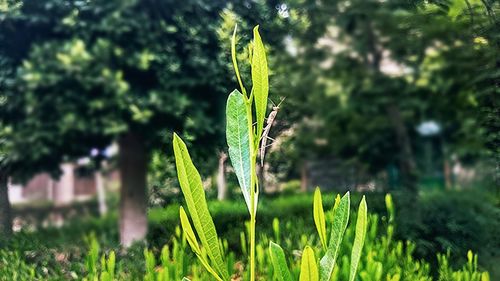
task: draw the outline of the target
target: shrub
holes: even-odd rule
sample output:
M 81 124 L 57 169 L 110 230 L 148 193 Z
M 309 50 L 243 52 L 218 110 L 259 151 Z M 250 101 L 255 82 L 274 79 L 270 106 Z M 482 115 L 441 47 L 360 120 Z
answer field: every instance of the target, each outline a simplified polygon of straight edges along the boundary
M 35 267 L 31 265 L 26 264 L 17 252 L 13 252 L 2 250 L 0 250 L 0 280 L 10 280 L 15 281 L 32 280 L 37 278 Z
M 434 192 L 421 195 L 418 206 L 419 210 L 415 210 L 420 215 L 420 222 L 410 229 L 398 236 L 415 241 L 417 245 L 416 256 L 432 261 L 436 253 L 449 251 L 455 266 L 465 261 L 465 253 L 471 250 L 479 254 L 482 258 L 481 265 L 493 271 L 493 276 L 500 276 L 496 265 L 500 260 L 498 256 L 500 249 L 500 209 L 494 205 L 494 199 L 489 194 L 467 191 Z M 397 219 L 404 220 L 404 216 Z

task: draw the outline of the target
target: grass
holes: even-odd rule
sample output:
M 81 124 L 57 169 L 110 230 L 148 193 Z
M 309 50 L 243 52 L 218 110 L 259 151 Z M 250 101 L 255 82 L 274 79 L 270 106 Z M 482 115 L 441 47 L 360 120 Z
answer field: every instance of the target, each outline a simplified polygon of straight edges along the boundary
M 177 206 L 173 205 L 165 209 L 154 209 L 150 211 L 151 224 L 159 228 L 173 225 L 172 232 L 162 234 L 169 243 L 165 244 L 149 240 L 148 245 L 140 244 L 135 246 L 127 252 L 122 251 L 117 245 L 116 221 L 113 215 L 104 219 L 93 219 L 76 222 L 60 229 L 47 229 L 39 232 L 19 234 L 0 255 L 0 280 L 16 280 L 4 278 L 13 274 L 12 265 L 23 270 L 16 271 L 22 278 L 17 280 L 29 280 L 33 270 L 40 280 L 70 280 L 88 277 L 91 271 L 85 261 L 90 252 L 88 244 L 83 237 L 93 231 L 100 246 L 96 265 L 97 275 L 101 274 L 101 258 L 103 254 L 107 260 L 112 250 L 116 252 L 116 263 L 115 276 L 119 280 L 143 280 L 147 274 L 156 276 L 161 272 L 169 272 L 169 280 L 181 280 L 173 278 L 184 274 L 195 280 L 209 280 L 205 270 L 194 258 L 182 237 L 178 219 Z M 387 211 L 382 207 L 381 212 L 370 212 L 365 246 L 359 265 L 360 280 L 372 280 L 378 276 L 384 280 L 411 280 L 438 280 L 439 276 L 448 276 L 449 280 L 458 280 L 458 275 L 481 275 L 484 269 L 481 265 L 486 261 L 487 257 L 468 256 L 467 251 L 455 249 L 455 253 L 441 252 L 439 262 L 435 252 L 425 260 L 415 257 L 419 246 L 414 242 L 407 242 L 396 238 L 397 224 L 390 223 Z M 256 274 L 262 280 L 270 280 L 274 270 L 269 267 L 269 256 L 266 249 L 270 240 L 279 242 L 285 253 L 292 278 L 298 278 L 300 273 L 300 257 L 305 245 L 310 245 L 318 254 L 322 247 L 319 237 L 315 232 L 312 214 L 312 194 L 300 194 L 283 197 L 269 198 L 260 202 L 262 224 L 256 250 Z M 247 251 L 240 246 L 247 243 L 247 231 L 236 233 L 238 246 L 231 246 L 227 240 L 223 243 L 229 271 L 239 276 L 247 276 Z M 233 202 L 210 202 L 209 207 L 221 232 L 221 236 L 225 236 L 240 226 L 232 227 L 224 218 L 229 213 L 235 213 L 235 217 L 244 218 L 246 208 L 244 204 Z M 347 228 L 337 269 L 334 273 L 334 280 L 346 280 L 349 276 L 349 255 L 354 237 L 355 223 L 351 223 Z M 471 199 L 470 194 L 452 193 L 446 197 L 452 199 L 449 204 L 457 204 L 457 198 L 462 198 L 461 204 L 466 208 L 472 207 L 465 202 Z M 367 197 L 369 210 L 380 208 L 375 206 L 382 196 L 375 194 Z M 325 203 L 325 210 L 330 210 L 334 200 L 333 193 L 322 196 Z M 444 201 L 440 193 L 425 198 L 432 203 L 436 200 Z M 352 204 L 357 205 L 361 196 L 354 194 L 352 198 Z M 278 216 L 277 220 L 272 216 L 273 210 Z M 144 251 L 145 247 L 148 252 L 148 262 Z M 240 221 L 244 228 L 245 221 Z M 276 204 L 279 208 L 271 208 Z M 497 278 L 492 275 L 491 280 Z M 473 213 L 478 216 L 477 210 Z M 327 221 L 332 219 L 327 216 Z

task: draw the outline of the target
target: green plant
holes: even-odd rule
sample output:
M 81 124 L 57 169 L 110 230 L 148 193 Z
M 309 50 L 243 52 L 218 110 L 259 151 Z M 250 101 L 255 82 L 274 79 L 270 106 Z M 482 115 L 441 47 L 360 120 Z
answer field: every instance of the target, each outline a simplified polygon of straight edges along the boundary
M 111 281 L 115 280 L 115 271 L 116 259 L 114 251 L 109 252 L 108 257 L 103 253 L 100 260 L 100 274 L 99 269 L 98 259 L 100 250 L 100 246 L 93 232 L 85 238 L 89 247 L 88 253 L 85 259 L 85 269 L 88 274 L 83 280 L 86 281 Z
M 27 264 L 23 260 L 17 252 L 12 252 L 0 250 L 0 280 L 9 280 L 16 281 L 31 280 L 35 280 L 39 277 L 36 273 L 35 266 Z
M 468 251 L 467 256 L 467 263 L 463 267 L 463 268 L 456 271 L 453 270 L 449 264 L 450 253 L 449 251 L 445 254 L 438 254 L 437 256 L 439 264 L 439 280 L 442 281 L 454 280 L 459 281 L 489 281 L 490 279 L 488 272 L 482 272 L 478 271 L 477 255 L 472 253 L 472 251 Z
M 115 274 L 109 279 L 102 272 L 113 272 L 103 259 L 111 260 L 111 245 L 106 241 L 107 237 L 101 235 L 86 239 L 88 245 L 87 260 L 92 260 L 92 266 L 86 266 L 84 258 L 78 254 L 78 248 L 63 249 L 45 248 L 31 244 L 29 248 L 39 247 L 38 251 L 44 251 L 46 256 L 42 261 L 33 250 L 27 250 L 16 243 L 0 251 L 0 280 L 81 280 L 147 280 L 166 281 L 181 280 L 185 277 L 193 281 L 213 280 L 212 276 L 196 259 L 189 248 L 187 238 L 179 225 L 179 206 L 171 206 L 165 215 L 170 219 L 160 223 L 175 225 L 169 230 L 168 241 L 163 247 L 151 245 L 146 249 L 141 245 L 135 245 L 126 251 L 117 251 Z M 493 273 L 483 271 L 477 256 L 471 253 L 461 252 L 460 256 L 469 260 L 464 264 L 459 264 L 453 254 L 438 254 L 438 267 L 431 271 L 432 262 L 437 256 L 424 260 L 415 258 L 418 243 L 399 241 L 394 237 L 396 227 L 394 218 L 396 213 L 391 195 L 387 195 L 385 210 L 368 214 L 365 241 L 358 265 L 357 281 L 374 281 L 378 280 L 395 281 L 429 281 L 433 280 L 452 281 L 479 281 L 497 280 Z M 259 206 L 259 231 L 256 243 L 256 279 L 261 280 L 274 280 L 276 269 L 272 266 L 273 258 L 268 249 L 271 242 L 281 245 L 290 276 L 294 280 L 313 280 L 317 269 L 319 275 L 319 267 L 311 262 L 324 255 L 325 248 L 319 236 L 315 234 L 315 217 L 308 212 L 313 204 L 313 213 L 324 213 L 325 233 L 334 222 L 333 208 L 337 200 L 337 210 L 341 200 L 329 194 L 323 197 L 325 212 L 318 212 L 318 207 L 323 204 L 313 203 L 313 195 L 297 195 L 262 201 Z M 248 268 L 243 263 L 247 254 L 249 227 L 244 228 L 244 211 L 248 211 L 244 204 L 236 217 L 230 214 L 240 209 L 235 202 L 210 202 L 209 208 L 216 221 L 236 220 L 241 222 L 240 232 L 232 231 L 238 234 L 238 242 L 229 248 L 225 231 L 221 243 L 221 250 L 224 254 L 227 268 L 233 280 L 247 280 L 250 273 Z M 356 223 L 351 223 L 345 231 L 332 275 L 331 281 L 349 281 L 352 262 L 353 243 L 356 239 Z M 71 253 L 61 269 L 55 267 L 54 254 Z M 370 194 L 370 210 L 377 209 L 376 202 L 384 202 L 383 198 L 377 198 Z M 229 222 L 224 222 L 220 227 L 240 228 Z M 354 193 L 350 199 L 357 204 L 362 200 Z M 358 214 L 351 212 L 351 221 L 356 222 Z M 321 194 L 316 191 L 316 202 Z M 33 239 L 26 239 L 24 243 L 33 242 Z M 95 275 L 89 278 L 94 267 Z M 307 212 L 310 216 L 301 216 Z M 207 255 L 202 247 L 202 254 Z M 485 262 L 483 256 L 480 261 Z
M 259 145 L 265 147 L 264 120 L 267 108 L 268 86 L 268 76 L 267 63 L 264 46 L 256 25 L 253 31 L 254 39 L 252 46 L 251 66 L 252 89 L 249 96 L 241 80 L 236 57 L 236 27 L 233 34 L 231 49 L 233 64 L 241 91 L 235 90 L 228 96 L 226 111 L 227 122 L 226 134 L 230 158 L 237 177 L 250 215 L 249 230 L 250 244 L 249 248 L 250 256 L 249 260 L 250 280 L 254 281 L 256 277 L 256 250 L 258 260 L 263 249 L 256 246 L 256 220 L 259 191 L 256 167 Z M 179 182 L 194 226 L 194 230 L 184 209 L 180 206 L 180 218 L 183 231 L 192 250 L 209 273 L 218 281 L 229 280 L 229 273 L 213 220 L 208 209 L 201 178 L 191 159 L 187 147 L 180 137 L 174 133 L 173 144 Z M 315 220 L 324 249 L 324 254 L 318 265 L 312 248 L 306 246 L 302 260 L 300 280 L 316 280 L 327 281 L 331 279 L 345 231 L 349 220 L 350 208 L 350 196 L 347 192 L 341 199 L 337 200 L 333 210 L 334 218 L 330 228 L 330 240 L 327 246 L 327 231 L 320 192 L 318 188 L 314 206 Z M 356 227 L 356 235 L 353 242 L 349 280 L 354 281 L 367 229 L 367 208 L 364 196 L 360 204 Z M 283 281 L 292 280 L 282 248 L 277 244 L 270 242 L 269 249 L 271 260 L 278 277 Z M 272 125 L 272 120 L 277 112 L 273 111 L 273 117 L 268 119 L 267 127 Z M 264 159 L 264 149 L 261 149 L 260 159 Z

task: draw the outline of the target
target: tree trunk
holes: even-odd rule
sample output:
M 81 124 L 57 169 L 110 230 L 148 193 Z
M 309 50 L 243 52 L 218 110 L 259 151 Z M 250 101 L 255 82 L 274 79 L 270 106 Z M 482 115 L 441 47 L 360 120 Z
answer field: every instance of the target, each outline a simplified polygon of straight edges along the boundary
M 120 241 L 123 247 L 130 247 L 134 241 L 139 241 L 144 239 L 147 233 L 148 224 L 147 221 L 147 152 L 141 137 L 135 134 L 130 132 L 119 139 L 119 159 L 118 163 L 120 171 L 121 182 L 120 199 Z
M 4 171 L 0 170 L 0 235 L 3 237 L 7 237 L 11 236 L 12 232 L 12 218 L 11 207 L 9 199 L 8 188 L 8 176 Z
M 227 186 L 225 174 L 225 163 L 227 159 L 227 154 L 223 152 L 222 151 L 219 155 L 218 171 L 217 176 L 217 185 L 218 193 L 217 197 L 219 201 L 222 201 L 226 199 L 227 191 Z
M 416 166 L 409 135 L 398 105 L 392 104 L 387 107 L 387 111 L 395 133 L 396 135 L 396 142 L 399 150 L 398 157 L 401 179 L 402 189 L 401 189 L 394 193 L 395 201 L 399 203 L 396 206 L 399 211 L 398 228 L 400 232 L 406 235 L 410 235 L 413 230 L 420 220 L 420 216 L 417 206 L 418 197 L 417 176 Z
M 387 107 L 388 114 L 396 135 L 396 141 L 399 148 L 399 152 L 398 159 L 401 175 L 401 181 L 404 189 L 412 193 L 412 195 L 416 195 L 417 191 L 417 178 L 416 167 L 412 150 L 410 138 L 408 132 L 401 115 L 399 107 L 393 104 L 392 104 Z

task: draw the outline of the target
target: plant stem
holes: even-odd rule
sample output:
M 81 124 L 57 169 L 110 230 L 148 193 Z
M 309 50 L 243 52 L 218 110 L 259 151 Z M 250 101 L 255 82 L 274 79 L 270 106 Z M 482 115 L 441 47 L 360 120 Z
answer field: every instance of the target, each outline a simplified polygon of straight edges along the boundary
M 250 230 L 250 280 L 253 281 L 255 280 L 255 230 L 256 216 L 254 211 L 252 215 L 251 213 Z
M 253 140 L 251 140 L 252 148 L 251 153 L 252 157 L 251 170 L 251 198 L 250 229 L 250 281 L 255 281 L 255 247 L 256 233 L 255 235 L 256 229 L 256 205 L 255 203 L 257 199 L 257 195 L 255 187 L 257 186 L 256 173 L 256 156 L 255 149 L 253 149 Z
M 258 193 L 256 190 L 257 184 L 256 165 L 258 146 L 258 140 L 257 143 L 254 139 L 253 120 L 252 111 L 253 93 L 247 100 L 246 106 L 247 118 L 248 122 L 249 134 L 249 138 L 251 161 L 251 171 L 250 194 L 250 200 L 251 204 L 250 209 L 250 281 L 255 281 L 255 244 L 256 213 L 256 205 L 255 203 L 258 197 Z

